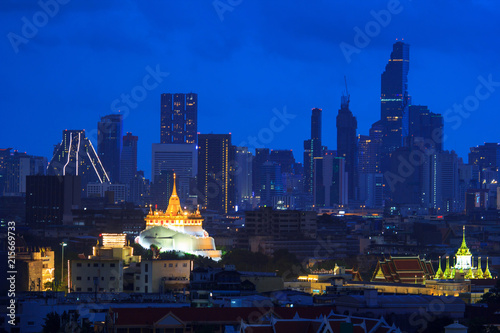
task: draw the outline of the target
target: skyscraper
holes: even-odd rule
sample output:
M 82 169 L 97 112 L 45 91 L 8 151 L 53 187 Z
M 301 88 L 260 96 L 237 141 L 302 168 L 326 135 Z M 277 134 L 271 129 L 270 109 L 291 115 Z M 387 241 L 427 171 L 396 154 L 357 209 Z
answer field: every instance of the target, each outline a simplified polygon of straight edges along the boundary
M 357 194 L 358 172 L 358 151 L 356 133 L 357 125 L 357 121 L 350 110 L 349 107 L 350 98 L 348 94 L 341 97 L 341 107 L 338 112 L 336 120 L 337 134 L 337 156 L 345 158 L 346 170 L 348 174 L 348 197 L 352 200 L 357 198 L 356 192 Z
M 282 178 L 282 171 L 280 165 L 274 162 L 268 162 L 270 161 L 264 163 L 261 167 L 261 205 L 271 205 L 273 197 L 282 195 L 284 194 L 284 190 Z
M 72 223 L 71 215 L 72 209 L 79 205 L 81 201 L 80 191 L 81 187 L 80 181 L 80 177 L 67 175 L 63 176 L 26 176 L 26 224 L 33 228 L 44 228 L 51 225 L 63 225 L 65 222 Z
M 486 178 L 484 174 L 486 170 L 493 170 L 497 172 L 497 182 L 500 177 L 500 143 L 484 143 L 484 145 L 480 145 L 476 147 L 471 147 L 468 156 L 468 164 L 478 165 L 481 177 L 480 182 L 481 182 Z
M 166 93 L 161 95 L 161 123 L 160 142 L 164 144 L 169 143 L 184 143 L 197 144 L 197 109 L 198 103 L 197 98 L 197 94 L 193 93 L 184 94 L 180 93 L 172 94 Z
M 234 161 L 235 147 L 231 145 L 231 134 L 202 134 L 198 135 L 199 148 L 198 153 L 198 175 L 197 179 L 198 187 L 198 197 L 201 202 L 203 207 L 210 210 L 226 213 L 233 211 L 235 198 L 234 191 L 234 173 L 235 165 Z
M 26 192 L 26 176 L 33 175 L 43 175 L 46 173 L 47 163 L 47 159 L 44 157 L 28 155 L 26 152 L 20 152 L 16 150 L 12 151 L 12 148 L 8 148 L 4 149 L 0 149 L 0 195 L 14 194 Z
M 266 162 L 269 161 L 270 156 L 270 152 L 269 148 L 255 148 L 255 155 L 253 159 L 252 166 L 252 191 L 254 192 L 254 196 L 260 197 L 261 183 L 260 167 Z
M 348 181 L 345 166 L 345 158 L 337 157 L 334 151 L 325 151 L 324 156 L 314 158 L 314 165 L 315 169 L 314 174 L 314 205 L 317 207 L 330 207 L 338 205 L 348 205 Z
M 120 114 L 111 114 L 100 118 L 102 119 L 98 123 L 98 141 L 97 145 L 98 155 L 104 167 L 107 172 L 111 182 L 115 183 L 119 182 L 120 176 L 120 158 L 122 150 L 122 136 L 123 116 Z
M 82 197 L 86 190 L 88 182 L 108 182 L 110 179 L 95 150 L 90 140 L 85 135 L 85 130 L 63 130 L 62 142 L 57 145 L 54 150 L 55 152 L 49 164 L 47 171 L 48 175 L 64 176 L 65 175 L 76 175 L 81 177 Z
M 280 165 L 282 174 L 283 173 L 289 173 L 291 174 L 295 172 L 294 167 L 295 163 L 295 159 L 293 155 L 293 151 L 291 150 L 271 150 L 270 153 L 269 161 L 274 162 Z
M 322 156 L 323 150 L 321 141 L 322 123 L 322 109 L 317 108 L 313 108 L 311 116 L 311 139 L 304 141 L 304 183 L 305 191 L 313 195 L 314 179 L 314 158 Z
M 176 173 L 177 181 L 177 191 L 179 196 L 183 202 L 186 202 L 190 193 L 190 182 L 196 177 L 198 164 L 198 153 L 195 144 L 187 144 L 183 143 L 179 144 L 163 144 L 152 144 L 152 183 L 155 184 L 159 181 L 158 177 L 162 171 L 171 171 Z M 164 193 L 170 193 L 165 190 Z M 169 200 L 166 197 L 164 200 Z
M 427 106 L 417 105 L 411 105 L 409 108 L 409 124 L 408 141 L 409 145 L 415 145 L 419 146 L 421 150 L 430 149 L 437 151 L 441 151 L 443 148 L 443 118 L 441 114 L 437 114 L 430 112 Z
M 247 147 L 236 147 L 236 153 L 235 158 L 237 163 L 235 175 L 235 188 L 236 204 L 240 205 L 246 200 L 252 197 L 252 178 L 253 174 L 252 165 L 253 156 Z
M 135 177 L 137 170 L 137 148 L 138 136 L 133 136 L 131 132 L 127 132 L 127 133 L 123 138 L 123 147 L 121 156 L 120 175 L 120 182 L 123 184 L 129 184 L 131 180 Z
M 381 76 L 381 121 L 384 126 L 383 143 L 383 147 L 384 153 L 389 154 L 399 147 L 405 145 L 404 141 L 408 135 L 408 107 L 411 103 L 411 99 L 408 93 L 409 50 L 409 45 L 402 42 L 396 42 L 393 46 L 389 61 L 385 68 Z

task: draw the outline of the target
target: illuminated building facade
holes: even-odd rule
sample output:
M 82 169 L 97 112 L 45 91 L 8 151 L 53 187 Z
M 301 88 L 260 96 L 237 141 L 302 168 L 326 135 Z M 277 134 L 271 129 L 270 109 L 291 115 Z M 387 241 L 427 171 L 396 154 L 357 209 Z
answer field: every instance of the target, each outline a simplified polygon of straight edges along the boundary
M 172 94 L 166 93 L 161 95 L 161 131 L 160 135 L 161 143 L 165 144 L 170 143 L 184 143 L 197 144 L 197 94 L 193 93 L 184 94 L 180 93 Z
M 200 134 L 198 137 L 198 177 L 197 181 L 198 189 L 198 198 L 204 208 L 226 214 L 234 210 L 235 196 L 234 186 L 235 162 L 235 148 L 231 143 L 231 134 Z
M 321 141 L 322 125 L 322 109 L 314 108 L 311 115 L 311 139 L 304 141 L 304 184 L 306 193 L 314 194 L 314 158 L 322 156 L 322 150 L 323 150 Z
M 81 177 L 81 182 L 82 192 L 85 193 L 88 183 L 95 182 L 103 183 L 111 181 L 91 142 L 85 135 L 85 130 L 63 130 L 63 141 L 55 147 L 54 154 L 49 164 L 47 174 L 56 176 L 75 175 Z
M 435 279 L 441 280 L 446 279 L 455 279 L 459 277 L 462 277 L 466 279 L 493 279 L 489 268 L 488 258 L 487 257 L 485 271 L 482 270 L 481 256 L 479 258 L 478 263 L 478 267 L 474 267 L 473 256 L 466 244 L 465 237 L 465 226 L 463 226 L 463 238 L 462 243 L 456 254 L 454 265 L 450 267 L 450 259 L 448 255 L 446 258 L 446 266 L 444 272 L 441 267 L 441 256 L 439 259 L 439 268 L 435 275 Z
M 174 175 L 174 184 L 168 207 L 166 211 L 154 210 L 150 209 L 149 213 L 146 217 L 146 229 L 142 231 L 136 240 L 140 245 L 146 249 L 151 249 L 152 246 L 158 248 L 160 252 L 171 251 L 178 251 L 208 257 L 219 261 L 221 257 L 221 252 L 215 249 L 215 245 L 214 241 L 202 227 L 203 219 L 198 209 L 195 213 L 190 213 L 182 209 L 179 198 L 177 194 Z
M 393 46 L 389 61 L 386 66 L 384 71 L 381 76 L 381 120 L 384 126 L 383 145 L 383 149 L 385 153 L 390 153 L 399 147 L 403 146 L 403 141 L 408 135 L 408 108 L 411 101 L 408 91 L 409 52 L 409 45 L 402 42 L 396 42 Z

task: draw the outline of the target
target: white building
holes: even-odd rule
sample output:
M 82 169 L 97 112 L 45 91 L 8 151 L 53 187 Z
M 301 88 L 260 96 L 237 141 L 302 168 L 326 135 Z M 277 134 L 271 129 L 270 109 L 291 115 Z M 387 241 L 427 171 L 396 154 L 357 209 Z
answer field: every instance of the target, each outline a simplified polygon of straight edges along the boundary
M 87 183 L 87 197 L 105 197 L 105 192 L 114 192 L 114 202 L 123 202 L 126 200 L 127 192 L 127 186 L 124 184 L 113 184 L 109 182 L 104 183 Z

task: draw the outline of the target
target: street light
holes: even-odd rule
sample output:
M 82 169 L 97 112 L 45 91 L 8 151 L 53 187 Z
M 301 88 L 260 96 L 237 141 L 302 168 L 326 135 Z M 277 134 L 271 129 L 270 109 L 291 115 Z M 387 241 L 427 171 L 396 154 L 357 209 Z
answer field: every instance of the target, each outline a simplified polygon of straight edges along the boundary
M 60 244 L 62 247 L 62 257 L 61 274 L 61 279 L 60 284 L 62 288 L 63 281 L 64 277 L 64 247 L 68 245 L 66 244 L 68 243 L 62 242 Z

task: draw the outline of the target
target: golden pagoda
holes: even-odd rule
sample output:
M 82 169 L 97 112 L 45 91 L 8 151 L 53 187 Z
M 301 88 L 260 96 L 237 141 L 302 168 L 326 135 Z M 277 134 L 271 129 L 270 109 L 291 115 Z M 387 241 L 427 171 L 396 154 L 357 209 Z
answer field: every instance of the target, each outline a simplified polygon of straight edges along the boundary
M 437 272 L 436 271 L 434 279 L 443 279 L 444 273 L 442 270 L 441 265 L 441 256 L 439 256 L 439 266 Z
M 467 246 L 465 239 L 465 226 L 463 226 L 463 236 L 462 243 L 456 254 L 454 258 L 453 266 L 450 268 L 449 260 L 449 256 L 446 256 L 446 268 L 444 272 L 441 271 L 441 256 L 439 259 L 439 268 L 435 276 L 435 279 L 455 279 L 455 276 L 462 276 L 466 279 L 490 279 L 492 278 L 488 268 L 488 259 L 487 262 L 487 269 L 483 272 L 481 268 L 481 257 L 479 257 L 478 262 L 478 268 L 474 267 L 473 262 L 473 258 L 472 254 Z
M 214 241 L 202 227 L 203 220 L 198 207 L 194 214 L 183 210 L 178 196 L 176 190 L 176 176 L 174 172 L 173 188 L 166 211 L 157 210 L 153 210 L 151 205 L 148 214 L 145 219 L 146 225 L 146 229 L 142 231 L 135 241 L 148 250 L 152 245 L 158 248 L 160 252 L 171 251 L 177 251 L 209 257 L 215 260 L 220 260 L 221 256 L 221 251 L 216 250 Z
M 483 277 L 485 279 L 492 279 L 492 276 L 489 270 L 489 261 L 488 263 L 489 258 L 487 256 L 486 269 L 484 272 Z

